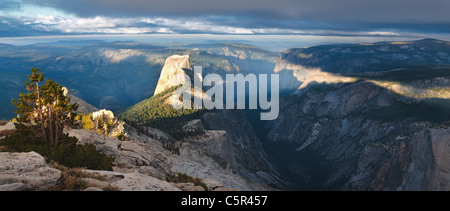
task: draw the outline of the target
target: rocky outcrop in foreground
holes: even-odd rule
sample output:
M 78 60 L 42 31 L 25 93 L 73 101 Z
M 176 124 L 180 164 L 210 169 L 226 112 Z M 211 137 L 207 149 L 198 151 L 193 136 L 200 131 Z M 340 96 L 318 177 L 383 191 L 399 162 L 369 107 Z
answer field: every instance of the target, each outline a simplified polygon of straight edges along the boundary
M 215 146 L 230 145 L 230 141 L 225 131 L 209 131 L 198 140 L 197 144 L 183 144 L 178 155 L 164 148 L 163 142 L 139 133 L 136 129 L 126 125 L 130 141 L 120 141 L 115 138 L 102 136 L 93 131 L 81 129 L 70 129 L 66 132 L 79 139 L 79 144 L 91 143 L 95 145 L 98 151 L 111 156 L 115 158 L 113 171 L 84 170 L 89 174 L 99 175 L 107 179 L 99 181 L 90 177 L 81 179 L 88 184 L 86 191 L 94 191 L 109 190 L 112 186 L 115 190 L 126 191 L 204 191 L 205 189 L 192 183 L 170 183 L 165 181 L 165 176 L 174 175 L 179 172 L 188 174 L 193 177 L 199 177 L 209 190 L 219 191 L 228 190 L 251 190 L 264 189 L 264 187 L 254 184 L 235 174 L 225 166 L 221 166 L 218 160 L 223 160 L 220 153 L 215 157 L 207 150 Z M 60 170 L 53 168 L 46 163 L 43 157 L 35 152 L 23 153 L 5 153 L 0 153 L 0 191 L 43 190 L 49 190 L 57 184 L 62 174 Z M 167 140 L 173 138 L 169 135 L 156 129 L 148 128 L 149 132 Z M 214 151 L 221 151 L 222 147 Z M 15 127 L 6 127 L 11 130 Z
M 40 191 L 49 189 L 56 185 L 61 176 L 61 171 L 51 167 L 47 164 L 42 156 L 35 152 L 27 153 L 0 153 L 0 191 L 12 191 L 35 190 Z M 106 182 L 91 178 L 81 178 L 86 183 L 88 187 L 85 191 L 101 191 L 110 187 L 114 187 L 121 191 L 181 191 L 175 185 L 151 176 L 141 174 L 137 172 L 128 173 L 124 173 L 108 171 L 102 171 L 86 170 L 86 173 L 106 177 Z
M 55 185 L 62 174 L 59 170 L 49 167 L 42 156 L 35 152 L 21 153 L 10 153 L 4 152 L 0 154 L 0 191 L 9 191 L 32 190 L 45 190 Z
M 6 153 L 0 153 L 0 191 L 40 191 L 49 190 L 57 184 L 61 178 L 62 172 L 59 170 L 51 167 L 47 164 L 42 156 L 35 152 L 21 153 Z M 121 191 L 205 191 L 204 187 L 196 186 L 192 183 L 170 183 L 146 174 L 142 174 L 137 171 L 127 173 L 123 172 L 90 170 L 81 170 L 90 176 L 85 178 L 81 178 L 81 181 L 85 182 L 87 187 L 84 191 L 99 191 L 115 189 Z M 202 180 L 210 190 L 219 191 L 235 190 L 237 189 L 226 188 L 220 183 L 214 180 L 208 179 Z M 106 179 L 103 180 L 93 179 L 98 176 Z
M 93 131 L 78 129 L 73 129 L 68 131 L 69 135 L 79 138 L 79 144 L 91 143 L 95 145 L 97 150 L 103 153 L 114 157 L 114 171 L 124 173 L 138 173 L 142 175 L 151 176 L 163 180 L 169 175 L 174 175 L 180 172 L 193 177 L 197 177 L 216 185 L 209 189 L 220 188 L 217 190 L 225 190 L 228 188 L 233 188 L 239 190 L 265 190 L 270 188 L 259 184 L 268 184 L 269 181 L 274 182 L 272 177 L 261 172 L 244 172 L 255 178 L 259 178 L 259 180 L 249 181 L 247 178 L 235 173 L 235 168 L 242 168 L 236 162 L 233 148 L 233 142 L 230 136 L 226 131 L 220 130 L 207 130 L 204 134 L 195 137 L 176 144 L 179 148 L 179 154 L 172 152 L 164 147 L 164 142 L 140 133 L 134 128 L 125 125 L 129 141 L 120 141 L 115 138 L 107 137 L 102 136 Z M 161 139 L 162 137 L 166 140 L 173 140 L 173 137 L 163 132 L 153 128 L 146 129 L 147 130 Z M 238 157 L 244 158 L 251 155 L 242 155 Z M 261 178 L 267 178 L 268 181 L 261 180 Z
M 106 187 L 110 186 L 118 188 L 118 190 L 123 191 L 178 191 L 182 190 L 178 188 L 173 184 L 163 181 L 151 176 L 141 174 L 137 172 L 128 173 L 124 173 L 111 171 L 103 171 L 87 170 L 86 172 L 91 174 L 98 175 L 106 177 L 106 181 L 105 184 L 100 186 Z M 93 185 L 95 187 L 95 181 Z

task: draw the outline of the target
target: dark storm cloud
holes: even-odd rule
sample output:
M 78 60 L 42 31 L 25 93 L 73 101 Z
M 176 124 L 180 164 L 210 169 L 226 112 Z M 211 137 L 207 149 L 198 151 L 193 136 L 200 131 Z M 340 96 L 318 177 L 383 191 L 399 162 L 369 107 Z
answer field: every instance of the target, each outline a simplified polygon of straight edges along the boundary
M 0 10 L 4 10 L 2 11 L 9 10 L 18 10 L 20 7 L 20 3 L 18 1 L 12 0 L 1 0 L 0 3 Z
M 55 9 L 59 12 L 76 15 L 58 19 L 52 16 L 35 17 L 32 21 L 28 20 L 23 23 L 34 23 L 27 26 L 37 30 L 51 31 L 67 33 L 105 33 L 109 32 L 140 33 L 190 33 L 235 34 L 291 34 L 344 35 L 365 34 L 372 35 L 375 31 L 389 36 L 404 33 L 450 33 L 450 16 L 448 10 L 450 6 L 450 0 L 312 0 L 69 0 L 0 0 L 0 10 L 8 11 L 17 10 L 21 7 L 30 6 L 37 9 L 41 7 Z
M 23 0 L 24 3 L 28 3 L 61 9 L 78 15 L 87 17 L 100 15 L 109 16 L 189 16 L 222 15 L 239 16 L 243 18 L 248 17 L 256 17 L 264 19 L 283 20 L 300 20 L 334 22 L 405 23 L 412 23 L 416 22 L 425 23 L 450 23 L 450 16 L 448 10 L 450 7 L 450 1 L 446 0 L 375 0 L 371 1 L 361 0 L 125 0 L 73 0 L 69 1 L 63 0 Z
M 31 24 L 24 24 L 24 21 L 15 19 L 14 18 L 0 17 L 0 37 L 9 37 L 28 36 L 32 35 L 35 36 L 54 35 L 58 35 L 63 33 L 53 31 L 51 32 L 40 29 L 39 26 L 38 26 Z

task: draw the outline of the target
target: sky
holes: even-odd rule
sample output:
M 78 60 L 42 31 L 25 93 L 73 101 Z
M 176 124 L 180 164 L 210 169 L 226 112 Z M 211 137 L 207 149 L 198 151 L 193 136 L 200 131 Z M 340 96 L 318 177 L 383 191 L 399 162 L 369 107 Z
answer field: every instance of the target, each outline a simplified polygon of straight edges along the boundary
M 0 0 L 0 38 L 37 36 L 96 35 L 188 35 L 196 34 L 231 35 L 241 36 L 250 35 L 326 36 L 331 37 L 364 37 L 377 38 L 382 37 L 386 39 L 433 37 L 445 38 L 450 37 L 450 1 L 444 0 L 301 0 L 125 0 Z

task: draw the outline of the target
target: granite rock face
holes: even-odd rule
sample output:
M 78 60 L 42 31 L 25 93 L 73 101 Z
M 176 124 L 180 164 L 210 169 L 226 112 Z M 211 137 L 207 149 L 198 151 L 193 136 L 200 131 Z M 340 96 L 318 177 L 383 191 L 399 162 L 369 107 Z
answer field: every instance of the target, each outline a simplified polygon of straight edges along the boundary
M 142 174 L 136 171 L 128 173 L 109 171 L 86 170 L 87 173 L 95 175 L 99 175 L 105 177 L 107 180 L 101 183 L 106 183 L 105 187 L 109 186 L 117 188 L 120 191 L 179 191 L 181 190 L 172 184 L 162 180 L 156 178 L 151 176 Z
M 93 131 L 78 129 L 73 129 L 68 131 L 69 135 L 77 137 L 80 144 L 93 143 L 98 151 L 114 157 L 115 172 L 130 173 L 137 173 L 163 180 L 166 176 L 175 174 L 179 172 L 195 177 L 214 180 L 226 187 L 241 190 L 264 190 L 269 189 L 267 181 L 260 178 L 269 178 L 276 182 L 269 174 L 261 174 L 261 172 L 254 172 L 250 173 L 238 168 L 244 168 L 236 163 L 236 158 L 232 140 L 225 130 L 206 130 L 204 134 L 191 139 L 184 140 L 182 144 L 178 143 L 179 149 L 179 154 L 174 153 L 164 148 L 163 143 L 159 140 L 149 137 L 144 134 L 139 134 L 136 129 L 125 125 L 129 141 L 120 141 L 114 138 L 102 136 Z M 157 131 L 160 137 L 172 138 L 171 136 L 155 129 L 151 131 Z M 259 180 L 252 180 L 252 178 L 259 178 Z M 249 175 L 253 175 L 253 177 L 246 177 Z
M 221 142 L 219 146 L 215 141 L 209 143 L 215 143 L 206 148 L 209 153 L 215 158 L 220 158 L 223 160 L 218 163 L 222 163 L 244 177 L 261 184 L 265 184 L 281 188 L 284 186 L 283 182 L 276 168 L 269 159 L 263 148 L 259 139 L 256 135 L 252 126 L 243 111 L 239 110 L 219 110 L 217 111 L 207 113 L 201 117 L 207 128 L 211 130 L 223 131 L 223 137 L 226 142 Z M 211 140 L 221 140 L 215 138 Z
M 283 53 L 275 72 L 292 71 L 295 80 L 301 84 L 293 93 L 280 101 L 280 114 L 277 120 L 266 123 L 265 127 L 268 131 L 267 137 L 271 143 L 279 143 L 290 144 L 292 152 L 297 155 L 312 156 L 316 162 L 313 167 L 298 162 L 290 166 L 285 166 L 301 183 L 317 188 L 348 190 L 450 190 L 447 170 L 450 166 L 448 159 L 450 136 L 449 116 L 450 112 L 450 87 L 444 82 L 450 80 L 447 68 L 413 69 L 414 65 L 419 65 L 423 61 L 417 61 L 413 64 L 407 64 L 391 57 L 408 48 L 408 55 L 415 53 L 422 57 L 433 57 L 432 49 L 417 49 L 420 45 L 433 46 L 442 45 L 436 40 L 424 40 L 405 44 L 379 43 L 371 46 L 353 45 L 320 46 L 309 49 L 292 49 Z M 375 62 L 362 62 L 368 54 L 385 61 L 387 65 Z M 395 63 L 401 66 L 405 64 L 405 69 L 388 70 L 384 69 Z M 447 63 L 447 60 L 435 60 L 436 63 Z M 312 178 L 319 176 L 320 180 L 312 181 Z
M 168 89 L 179 84 L 183 84 L 187 79 L 183 77 L 185 73 L 186 74 L 185 70 L 190 70 L 190 66 L 189 55 L 179 56 L 181 55 L 172 55 L 166 59 L 165 63 L 161 72 L 161 74 L 157 85 L 154 94 L 155 95 Z
M 214 179 L 221 182 L 228 187 L 246 190 L 264 189 L 270 186 L 277 187 L 281 187 L 283 183 L 276 169 L 268 159 L 261 144 L 244 112 L 237 110 L 218 110 L 205 113 L 201 118 L 192 120 L 185 123 L 183 129 L 186 131 L 199 130 L 205 130 L 205 134 L 198 136 L 181 138 L 183 140 L 175 140 L 169 137 L 172 141 L 179 142 L 180 156 L 184 159 L 176 159 L 176 156 L 172 156 L 170 160 L 170 164 L 164 166 L 173 166 L 170 168 L 165 168 L 165 174 L 169 173 L 180 172 L 193 176 L 197 176 L 203 178 Z M 193 78 L 188 54 L 184 56 L 174 55 L 167 58 L 160 77 L 155 93 L 157 94 L 177 85 Z M 181 78 L 177 76 L 179 74 L 190 76 L 185 78 Z M 146 138 L 142 138 L 142 142 L 151 143 Z M 172 168 L 173 172 L 167 171 Z M 200 98 L 203 96 L 193 96 Z
M 435 112 L 445 111 L 449 108 L 434 107 L 434 101 L 423 100 L 405 97 L 366 81 L 356 83 L 335 85 L 328 89 L 315 90 L 311 89 L 303 90 L 301 95 L 292 95 L 283 101 L 280 115 L 278 119 L 266 124 L 269 139 L 275 142 L 291 143 L 297 154 L 308 153 L 314 153 L 324 164 L 321 168 L 326 168 L 325 178 L 316 186 L 350 190 L 449 190 L 449 183 L 447 170 L 450 166 L 448 158 L 450 139 L 450 126 L 441 115 L 446 116 L 445 112 L 441 114 Z M 304 172 L 297 174 L 299 178 L 309 174 Z M 449 102 L 443 98 L 437 102 Z
M 49 167 L 42 156 L 34 152 L 29 152 L 27 153 L 0 153 L 0 190 L 3 191 L 35 190 L 45 190 L 55 185 L 62 174 L 59 170 Z
M 153 177 L 144 175 L 139 173 L 129 173 L 122 175 L 125 177 L 124 178 L 118 181 L 111 184 L 113 186 L 117 187 L 122 191 L 180 191 L 180 189 L 173 185 L 165 181 L 160 180 Z
M 111 156 L 115 158 L 113 171 L 106 171 L 86 170 L 87 173 L 101 175 L 106 177 L 106 182 L 90 178 L 81 178 L 91 188 L 86 191 L 98 191 L 113 187 L 123 191 L 179 191 L 181 186 L 164 181 L 166 176 L 181 172 L 199 178 L 207 183 L 211 190 L 265 190 L 270 188 L 259 181 L 253 181 L 235 172 L 232 166 L 233 157 L 229 154 L 232 150 L 231 141 L 226 132 L 210 130 L 196 139 L 182 144 L 179 156 L 164 148 L 162 142 L 143 135 L 138 135 L 135 128 L 126 128 L 130 133 L 130 141 L 120 141 L 115 138 L 102 136 L 93 131 L 81 129 L 71 129 L 67 131 L 69 135 L 79 138 L 79 144 L 94 144 L 98 151 Z M 34 152 L 27 153 L 0 153 L 0 191 L 46 190 L 56 185 L 61 175 L 59 170 L 49 167 L 42 156 Z M 205 190 L 197 186 L 185 185 L 181 190 L 193 190 L 200 191 Z M 169 134 L 161 137 L 171 137 Z M 158 134 L 164 133 L 158 130 Z

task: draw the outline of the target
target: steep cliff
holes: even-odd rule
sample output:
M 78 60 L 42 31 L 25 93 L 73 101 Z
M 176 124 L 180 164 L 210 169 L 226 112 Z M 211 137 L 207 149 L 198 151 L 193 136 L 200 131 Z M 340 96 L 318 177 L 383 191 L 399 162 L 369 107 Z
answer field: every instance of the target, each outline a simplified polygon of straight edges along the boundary
M 447 147 L 450 143 L 450 87 L 448 83 L 450 79 L 450 72 L 448 68 L 437 66 L 450 62 L 445 55 L 449 46 L 444 42 L 433 40 L 422 41 L 405 43 L 378 43 L 371 45 L 345 45 L 316 47 L 312 49 L 298 49 L 283 55 L 277 66 L 277 71 L 294 71 L 297 81 L 301 84 L 295 92 L 281 100 L 279 119 L 264 124 L 268 132 L 266 136 L 272 146 L 288 146 L 282 149 L 291 159 L 278 164 L 284 168 L 290 180 L 297 184 L 297 188 L 356 190 L 450 190 L 447 170 L 450 166 L 447 155 L 450 151 Z M 373 58 L 383 58 L 389 62 L 377 65 L 373 62 L 364 63 L 366 54 L 373 55 Z M 425 68 L 411 68 L 428 62 L 433 61 Z M 406 60 L 397 58 L 403 52 L 408 52 Z M 386 68 L 395 66 L 404 68 L 388 71 Z M 416 55 L 419 60 L 413 60 L 408 56 Z M 270 153 L 280 158 L 280 152 Z M 370 69 L 375 72 L 365 72 Z
M 183 56 L 174 55 L 167 58 L 154 96 L 131 107 L 123 112 L 120 117 L 136 125 L 156 127 L 173 135 L 171 139 L 181 146 L 179 150 L 181 155 L 185 154 L 185 162 L 178 161 L 173 163 L 174 169 L 189 175 L 211 175 L 216 180 L 233 188 L 251 190 L 257 187 L 284 187 L 284 182 L 280 178 L 276 169 L 269 160 L 258 138 L 243 112 L 238 110 L 207 110 L 203 109 L 195 110 L 191 109 L 177 110 L 170 105 L 170 96 L 174 90 L 174 86 L 186 80 L 193 80 L 189 59 L 189 55 Z M 205 132 L 198 135 L 191 135 L 182 128 L 190 128 L 193 121 L 200 125 L 200 130 Z M 191 78 L 177 78 L 179 73 L 186 74 Z M 231 181 L 246 181 L 235 184 Z
M 174 86 L 185 83 L 185 78 L 181 76 L 188 73 L 185 71 L 190 71 L 191 67 L 190 66 L 189 55 L 179 56 L 181 55 L 172 55 L 166 59 L 165 63 L 161 72 L 154 94 L 155 95 L 164 91 Z
M 448 135 L 450 131 L 449 124 L 445 122 L 450 119 L 449 99 L 415 99 L 396 94 L 389 90 L 366 81 L 356 83 L 328 85 L 306 88 L 300 96 L 291 95 L 283 101 L 280 115 L 278 119 L 265 125 L 269 131 L 268 137 L 271 141 L 291 143 L 295 154 L 312 153 L 322 160 L 323 166 L 319 166 L 327 169 L 323 180 L 316 184 L 317 188 L 322 187 L 363 190 L 375 189 L 379 190 L 383 189 L 390 190 L 405 189 L 426 190 L 433 189 L 431 184 L 436 184 L 436 173 L 448 168 L 449 164 L 437 160 L 445 160 L 441 155 L 450 152 L 445 147 L 439 148 L 439 155 L 432 151 L 437 149 L 435 145 L 448 145 L 450 139 Z M 447 187 L 448 183 L 432 186 L 437 190 Z M 413 179 L 409 177 L 423 173 L 422 177 Z M 440 134 L 430 138 L 429 133 Z M 300 171 L 299 178 L 304 173 Z M 427 183 L 419 186 L 417 183 Z M 441 178 L 446 177 L 441 173 Z
M 223 166 L 230 169 L 237 174 L 258 184 L 264 185 L 268 185 L 279 188 L 285 188 L 287 183 L 283 181 L 278 172 L 278 170 L 268 158 L 267 154 L 263 148 L 259 139 L 256 135 L 252 126 L 243 111 L 237 110 L 218 110 L 214 112 L 209 112 L 203 115 L 202 119 L 205 125 L 208 130 L 216 130 L 223 131 L 224 135 L 227 139 L 228 149 L 226 152 L 219 148 L 210 148 L 210 152 L 213 157 L 219 156 L 227 158 L 222 161 L 218 160 Z

